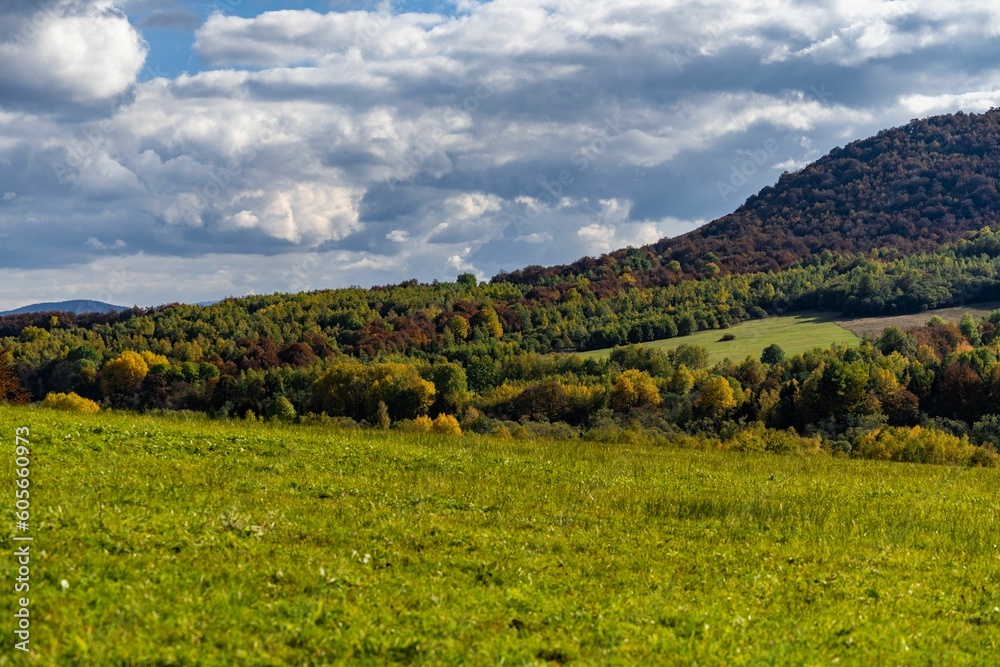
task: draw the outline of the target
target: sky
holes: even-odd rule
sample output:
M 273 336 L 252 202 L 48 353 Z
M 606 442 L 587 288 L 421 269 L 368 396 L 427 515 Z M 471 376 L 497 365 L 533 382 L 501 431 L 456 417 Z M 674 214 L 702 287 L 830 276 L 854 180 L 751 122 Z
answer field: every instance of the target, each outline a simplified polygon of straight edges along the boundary
M 489 0 L 299 0 L 4 0 L 0 5 L 0 310 L 40 301 L 96 299 L 126 306 L 206 301 L 228 296 L 397 283 L 411 278 L 448 281 L 468 271 L 482 279 L 528 265 L 561 263 L 686 232 L 737 208 L 748 196 L 837 147 L 919 117 L 941 113 L 986 111 L 1000 98 L 1000 4 L 992 0 L 747 0 Z

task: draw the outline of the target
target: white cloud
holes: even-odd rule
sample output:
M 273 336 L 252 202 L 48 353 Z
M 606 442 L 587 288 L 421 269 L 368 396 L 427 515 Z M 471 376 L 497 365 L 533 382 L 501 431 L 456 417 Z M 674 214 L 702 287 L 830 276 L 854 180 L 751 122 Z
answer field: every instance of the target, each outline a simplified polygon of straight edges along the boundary
M 29 6 L 28 11 L 10 14 L 0 8 L 0 19 L 4 19 L 6 40 L 0 43 L 0 85 L 20 91 L 23 96 L 35 94 L 68 102 L 90 104 L 117 96 L 133 83 L 145 60 L 146 50 L 144 43 L 125 15 L 109 0 L 62 0 Z

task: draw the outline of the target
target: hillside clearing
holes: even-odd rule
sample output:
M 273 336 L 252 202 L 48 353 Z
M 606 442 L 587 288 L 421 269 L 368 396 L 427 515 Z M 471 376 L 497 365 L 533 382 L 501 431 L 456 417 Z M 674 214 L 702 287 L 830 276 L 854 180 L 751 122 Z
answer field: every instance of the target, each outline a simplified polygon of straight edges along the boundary
M 857 318 L 839 318 L 835 320 L 838 325 L 853 332 L 859 336 L 867 334 L 878 336 L 886 327 L 896 326 L 904 330 L 925 325 L 930 319 L 936 316 L 948 321 L 958 322 L 965 313 L 969 313 L 976 319 L 984 317 L 994 310 L 1000 308 L 1000 302 L 990 302 L 963 306 L 924 311 L 919 313 L 906 315 Z
M 32 552 L 31 597 L 33 663 L 41 665 L 209 664 L 251 665 L 408 664 L 840 664 L 987 664 L 1000 646 L 1000 576 L 997 547 L 1000 471 L 852 461 L 822 457 L 754 455 L 587 443 L 497 440 L 216 422 L 115 414 L 75 415 L 36 409 L 0 408 L 0 419 L 11 440 L 15 425 L 31 427 Z M 14 548 L 12 520 L 1 538 L 7 554 Z M 8 465 L 2 483 L 13 490 L 13 465 Z M 13 593 L 6 594 L 4 616 L 12 618 Z M 0 664 L 19 664 L 5 651 Z
M 854 345 L 861 342 L 857 335 L 838 325 L 831 313 L 801 313 L 745 322 L 725 330 L 711 330 L 701 331 L 685 336 L 643 343 L 646 347 L 669 351 L 683 344 L 699 345 L 707 349 L 709 354 L 709 363 L 713 364 L 728 358 L 738 361 L 748 356 L 759 357 L 764 348 L 774 343 L 779 344 L 788 356 L 815 348 L 844 343 Z M 610 355 L 611 348 L 577 353 L 586 358 L 604 358 Z M 726 334 L 734 334 L 735 340 L 725 341 L 719 340 Z

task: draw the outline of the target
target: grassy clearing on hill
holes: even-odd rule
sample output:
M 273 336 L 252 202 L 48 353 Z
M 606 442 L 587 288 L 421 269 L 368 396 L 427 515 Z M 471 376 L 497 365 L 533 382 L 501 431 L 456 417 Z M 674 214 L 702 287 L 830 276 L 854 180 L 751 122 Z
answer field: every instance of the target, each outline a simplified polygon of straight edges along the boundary
M 683 344 L 700 345 L 708 350 L 711 365 L 728 358 L 739 362 L 747 356 L 759 357 L 764 348 L 776 342 L 789 356 L 818 347 L 844 343 L 855 344 L 861 340 L 853 333 L 837 325 L 832 314 L 824 313 L 802 313 L 797 315 L 779 316 L 745 322 L 725 330 L 707 330 L 685 336 L 644 343 L 643 346 L 669 351 Z M 587 358 L 604 358 L 610 355 L 611 348 L 578 353 Z M 729 341 L 719 340 L 726 334 L 735 335 L 736 339 Z
M 30 426 L 32 435 L 32 661 L 9 649 L 0 654 L 0 664 L 113 665 L 541 664 L 831 664 L 987 664 L 1000 648 L 1000 561 L 997 547 L 1000 470 L 848 461 L 820 456 L 773 456 L 574 443 L 533 442 L 209 422 L 112 414 L 78 415 L 35 409 L 0 408 L 4 440 L 11 445 L 15 426 Z M 10 648 L 14 593 L 8 588 L 0 607 Z M 12 452 L 2 481 L 13 506 Z M 1 535 L 5 554 L 14 549 L 12 520 Z

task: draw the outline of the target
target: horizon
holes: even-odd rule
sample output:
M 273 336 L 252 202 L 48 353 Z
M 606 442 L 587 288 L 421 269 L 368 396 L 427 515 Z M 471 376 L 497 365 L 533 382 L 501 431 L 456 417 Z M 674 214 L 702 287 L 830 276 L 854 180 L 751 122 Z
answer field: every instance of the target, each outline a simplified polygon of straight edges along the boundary
M 560 264 L 685 233 L 734 210 L 749 196 L 834 149 L 919 117 L 996 107 L 1000 10 L 933 3 L 834 4 L 822 12 L 793 0 L 753 9 L 731 9 L 721 2 L 650 7 L 624 0 L 582 4 L 577 0 L 516 0 L 384 3 L 303 1 L 290 10 L 276 2 L 149 0 L 19 0 L 0 10 L 7 31 L 0 76 L 0 184 L 1 312 L 35 303 L 85 299 L 144 307 L 265 294 L 453 279 L 466 271 L 482 279 L 526 266 Z M 78 49 L 72 58 L 50 46 L 65 41 Z M 22 75 L 28 62 L 38 65 L 34 78 Z

